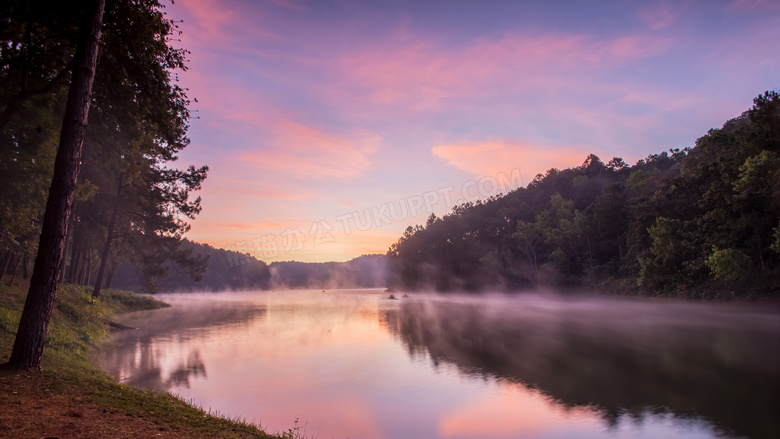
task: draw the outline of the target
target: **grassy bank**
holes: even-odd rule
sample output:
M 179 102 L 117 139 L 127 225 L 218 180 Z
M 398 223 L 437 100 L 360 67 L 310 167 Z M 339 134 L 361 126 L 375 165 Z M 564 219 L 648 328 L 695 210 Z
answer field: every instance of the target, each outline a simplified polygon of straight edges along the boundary
M 277 438 L 286 437 L 268 435 L 254 425 L 209 414 L 165 392 L 157 392 L 118 384 L 96 366 L 96 350 L 108 336 L 108 322 L 113 314 L 137 310 L 161 308 L 167 305 L 152 298 L 127 292 L 107 290 L 99 300 L 95 300 L 81 287 L 66 285 L 61 288 L 56 304 L 43 361 L 42 372 L 22 372 L 0 368 L 0 430 L 19 438 L 58 437 L 83 438 L 107 437 L 220 438 Z M 1 285 L 0 290 L 0 363 L 8 361 L 27 289 Z

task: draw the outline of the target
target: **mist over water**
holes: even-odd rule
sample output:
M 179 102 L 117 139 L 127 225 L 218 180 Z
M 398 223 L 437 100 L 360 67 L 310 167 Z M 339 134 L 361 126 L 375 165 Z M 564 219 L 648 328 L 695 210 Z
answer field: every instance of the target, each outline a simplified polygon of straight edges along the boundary
M 735 437 L 772 438 L 780 435 L 780 312 L 777 307 L 602 299 L 537 294 L 464 296 L 416 294 L 394 301 L 383 290 L 338 290 L 179 295 L 163 296 L 174 308 L 125 315 L 121 323 L 140 329 L 116 333 L 102 360 L 106 370 L 124 382 L 168 390 L 212 409 L 258 421 L 271 432 L 287 430 L 298 417 L 309 436 L 365 438 L 658 437 L 680 438 Z
M 590 406 L 611 426 L 616 425 L 622 415 L 640 419 L 647 413 L 668 413 L 681 418 L 703 416 L 724 431 L 752 437 L 774 437 L 779 432 L 776 417 L 767 414 L 779 413 L 780 327 L 777 311 L 744 306 L 551 297 L 525 295 L 511 299 L 491 298 L 435 299 L 402 303 L 398 311 L 388 314 L 388 323 L 401 338 L 412 354 L 430 356 L 435 363 L 446 362 L 454 365 L 465 374 L 494 377 L 537 389 L 567 408 Z

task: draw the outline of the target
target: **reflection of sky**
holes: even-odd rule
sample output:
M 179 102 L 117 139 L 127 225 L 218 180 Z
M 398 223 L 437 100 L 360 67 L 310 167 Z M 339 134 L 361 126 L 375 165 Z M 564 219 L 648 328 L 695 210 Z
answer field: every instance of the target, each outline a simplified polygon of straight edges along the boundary
M 117 347 L 106 351 L 106 369 L 129 380 L 149 372 L 140 365 L 156 367 L 160 374 L 150 384 L 170 383 L 170 374 L 196 359 L 202 363 L 203 373 L 192 373 L 187 385 L 171 384 L 169 390 L 208 409 L 262 423 L 271 432 L 287 430 L 297 417 L 307 436 L 345 438 L 532 438 L 603 437 L 608 426 L 590 407 L 563 408 L 538 391 L 507 381 L 465 375 L 452 364 L 439 362 L 436 366 L 426 354 L 409 355 L 408 349 L 386 325 L 383 314 L 399 305 L 375 290 L 357 295 L 353 293 L 260 293 L 240 296 L 185 295 L 168 301 L 175 303 L 194 302 L 192 318 L 202 324 L 210 309 L 224 320 L 213 320 L 207 327 L 189 325 L 185 313 L 177 314 L 178 329 L 172 329 L 173 322 L 166 318 L 164 333 L 153 334 L 153 315 L 167 310 L 125 316 L 123 323 L 150 331 L 146 344 L 136 344 L 132 330 L 115 336 Z M 710 431 L 697 422 L 687 424 L 662 416 L 648 416 L 639 424 L 623 418 L 611 431 L 614 437 L 711 437 Z M 224 298 L 232 298 L 235 309 L 261 309 L 265 311 L 235 315 L 217 310 L 224 308 Z M 150 346 L 153 358 L 142 363 L 138 357 Z M 198 306 L 199 300 L 210 300 L 214 307 Z M 119 356 L 123 345 L 132 347 Z M 136 357 L 134 362 L 121 356 Z
M 524 1 L 458 2 L 266 0 L 187 0 L 165 8 L 171 18 L 183 19 L 181 45 L 191 51 L 189 70 L 180 75 L 199 118 L 192 121 L 192 143 L 182 155 L 182 164 L 208 164 L 211 172 L 202 192 L 204 209 L 189 235 L 192 239 L 218 246 L 297 228 L 308 236 L 313 221 L 324 220 L 338 229 L 337 216 L 450 186 L 460 188 L 466 181 L 519 168 L 524 183 L 550 168 L 579 165 L 591 151 L 606 161 L 617 155 L 633 164 L 637 159 L 672 148 L 692 146 L 696 138 L 747 109 L 758 92 L 779 88 L 780 64 L 775 43 L 780 39 L 780 3 L 773 0 L 673 0 L 528 2 Z M 336 229 L 333 242 L 314 246 L 310 236 L 305 248 L 286 255 L 282 260 L 346 260 L 364 253 L 384 252 L 408 225 L 422 222 L 426 214 L 347 235 Z M 450 210 L 442 202 L 433 207 L 438 215 Z

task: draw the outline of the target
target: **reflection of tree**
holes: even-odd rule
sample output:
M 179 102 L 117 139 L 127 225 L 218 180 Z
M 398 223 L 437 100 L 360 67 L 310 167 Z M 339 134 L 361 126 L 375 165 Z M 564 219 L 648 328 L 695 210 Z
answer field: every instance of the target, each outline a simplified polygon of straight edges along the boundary
M 185 361 L 181 361 L 169 374 L 167 378 L 163 377 L 162 368 L 159 360 L 160 348 L 153 341 L 146 343 L 138 342 L 113 352 L 111 356 L 105 358 L 103 362 L 112 362 L 108 370 L 121 378 L 124 383 L 131 385 L 149 387 L 157 389 L 168 389 L 184 387 L 190 388 L 190 378 L 200 377 L 206 377 L 206 370 L 205 365 L 201 358 L 199 350 L 193 348 Z M 117 364 L 117 360 L 126 362 L 123 364 Z
M 180 387 L 189 387 L 191 378 L 206 376 L 206 367 L 197 348 L 199 339 L 211 331 L 222 330 L 226 327 L 238 326 L 247 326 L 258 319 L 265 318 L 267 310 L 254 304 L 221 302 L 200 306 L 192 305 L 138 313 L 123 322 L 138 329 L 116 333 L 112 338 L 112 345 L 103 351 L 102 361 L 103 367 L 109 374 L 128 384 L 164 390 Z M 184 341 L 192 341 L 193 348 L 189 349 L 188 357 L 179 359 L 178 363 L 165 378 L 161 359 L 169 354 L 170 343 L 180 343 Z
M 780 427 L 776 415 L 780 410 L 780 352 L 780 336 L 777 323 L 763 328 L 747 319 L 734 325 L 721 320 L 713 327 L 713 315 L 698 321 L 691 308 L 657 308 L 650 310 L 635 306 L 609 311 L 558 303 L 557 310 L 511 311 L 498 306 L 432 301 L 428 302 L 404 302 L 399 309 L 385 314 L 386 325 L 404 341 L 412 356 L 428 353 L 434 363 L 451 362 L 466 374 L 487 375 L 519 382 L 528 387 L 536 388 L 566 407 L 591 406 L 599 410 L 606 421 L 613 425 L 623 413 L 638 420 L 647 412 L 669 412 L 679 417 L 703 417 L 724 431 L 755 438 L 780 438 Z
M 181 364 L 171 373 L 169 379 L 165 384 L 165 388 L 180 387 L 190 388 L 190 377 L 206 377 L 206 372 L 205 365 L 200 357 L 200 352 L 197 350 L 193 350 L 185 363 Z

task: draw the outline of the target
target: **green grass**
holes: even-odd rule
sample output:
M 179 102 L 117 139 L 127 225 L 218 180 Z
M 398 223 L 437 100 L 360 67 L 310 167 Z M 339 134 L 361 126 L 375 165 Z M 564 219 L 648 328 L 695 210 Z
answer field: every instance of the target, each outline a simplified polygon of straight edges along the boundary
M 93 298 L 90 293 L 91 289 L 65 283 L 59 288 L 46 342 L 46 352 L 71 356 L 84 360 L 107 338 L 108 332 L 107 324 L 115 314 L 133 311 L 163 308 L 170 306 L 149 296 L 139 295 L 128 291 L 106 290 L 100 299 Z M 25 289 L 3 285 L 0 288 L 0 332 L 3 336 L 4 341 L 12 343 L 20 319 L 26 293 Z M 47 358 L 44 354 L 44 367 Z
M 96 353 L 100 346 L 108 337 L 108 322 L 115 313 L 169 306 L 153 298 L 124 291 L 109 290 L 104 292 L 99 300 L 94 299 L 85 288 L 73 285 L 62 285 L 59 290 L 46 344 L 41 374 L 32 373 L 27 379 L 40 380 L 48 393 L 65 396 L 67 400 L 102 406 L 102 412 L 111 414 L 122 413 L 122 419 L 127 419 L 127 431 L 132 433 L 134 420 L 158 425 L 161 431 L 180 434 L 184 437 L 243 438 L 269 438 L 292 437 L 286 434 L 279 436 L 268 435 L 257 426 L 240 418 L 229 419 L 214 413 L 209 413 L 166 392 L 160 392 L 118 384 L 96 366 Z M 0 362 L 8 361 L 27 290 L 0 285 Z
M 141 310 L 147 310 L 171 307 L 166 303 L 158 300 L 151 296 L 147 295 L 137 294 L 129 291 L 106 289 L 101 292 L 100 302 L 109 308 L 113 314 L 123 313 Z

